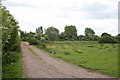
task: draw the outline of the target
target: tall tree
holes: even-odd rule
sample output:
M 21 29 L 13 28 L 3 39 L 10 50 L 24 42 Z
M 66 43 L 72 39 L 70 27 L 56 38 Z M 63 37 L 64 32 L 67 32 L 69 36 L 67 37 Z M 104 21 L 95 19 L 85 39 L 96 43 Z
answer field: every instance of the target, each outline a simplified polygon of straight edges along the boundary
M 65 40 L 69 40 L 69 39 L 65 33 L 66 32 L 61 32 L 59 36 L 59 39 L 63 41 Z
M 94 36 L 95 33 L 93 29 L 89 28 L 85 28 L 85 36 Z
M 54 41 L 52 40 L 58 40 L 59 38 L 59 30 L 57 28 L 53 27 L 48 27 L 50 28 L 47 28 L 46 32 L 45 30 L 45 34 L 50 40 Z
M 86 39 L 87 40 L 94 40 L 95 33 L 93 29 L 89 28 L 85 28 L 85 33 L 84 31 Z
M 71 25 L 69 26 L 65 26 L 65 30 L 64 28 L 65 31 L 64 32 L 66 36 L 67 36 L 69 40 L 76 40 L 77 38 L 77 31 L 76 26 Z
M 37 37 L 40 41 L 41 39 L 41 38 L 43 35 L 43 27 L 42 26 L 36 29 Z
M 28 36 L 27 37 L 27 32 L 25 30 L 25 32 L 20 30 L 20 36 L 21 40 L 26 41 Z

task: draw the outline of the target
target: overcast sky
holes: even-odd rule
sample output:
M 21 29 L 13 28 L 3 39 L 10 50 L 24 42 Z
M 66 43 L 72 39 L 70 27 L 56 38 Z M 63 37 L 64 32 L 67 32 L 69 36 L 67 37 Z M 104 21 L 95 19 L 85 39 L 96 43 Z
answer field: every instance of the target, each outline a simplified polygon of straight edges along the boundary
M 37 27 L 43 26 L 46 30 L 47 27 L 53 26 L 57 28 L 61 31 L 65 31 L 64 30 L 65 25 L 75 25 L 78 31 L 78 34 L 84 34 L 84 31 L 86 27 L 92 28 L 95 32 L 97 35 L 101 35 L 104 31 L 113 35 L 117 35 L 118 33 L 118 1 L 120 0 L 7 0 L 3 2 L 3 5 L 7 6 L 7 8 L 14 17 L 18 20 L 21 30 L 27 31 L 27 32 L 31 31 L 35 31 Z

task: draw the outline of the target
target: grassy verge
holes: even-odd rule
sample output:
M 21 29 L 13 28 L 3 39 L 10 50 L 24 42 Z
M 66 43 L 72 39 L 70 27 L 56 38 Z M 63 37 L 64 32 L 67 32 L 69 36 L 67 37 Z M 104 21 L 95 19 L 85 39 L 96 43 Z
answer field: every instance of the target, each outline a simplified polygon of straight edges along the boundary
M 117 77 L 118 77 L 118 44 L 100 44 L 96 42 L 84 41 L 72 41 L 74 42 L 68 41 L 70 42 L 66 41 L 62 42 L 63 41 L 59 42 L 61 41 L 57 42 L 50 42 L 46 44 L 47 49 L 45 49 L 45 50 L 50 53 L 48 54 L 56 58 L 59 58 L 71 63 L 84 68 L 96 71 L 110 76 Z
M 12 55 L 9 56 L 14 57 L 14 61 L 13 62 L 8 64 L 2 65 L 3 69 L 2 70 L 3 74 L 2 75 L 3 78 L 23 78 L 23 66 L 22 53 L 20 52 L 11 52 Z

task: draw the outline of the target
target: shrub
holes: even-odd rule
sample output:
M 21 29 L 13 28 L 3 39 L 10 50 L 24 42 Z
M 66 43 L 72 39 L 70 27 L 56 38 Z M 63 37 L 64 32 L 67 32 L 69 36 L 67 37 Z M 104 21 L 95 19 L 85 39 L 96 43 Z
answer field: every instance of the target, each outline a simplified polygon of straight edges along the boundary
M 101 43 L 117 43 L 117 39 L 113 38 L 115 37 L 109 36 L 104 36 L 100 38 L 98 42 Z
M 30 45 L 38 45 L 38 40 L 36 38 L 32 37 L 28 40 L 28 41 Z
M 16 62 L 19 58 L 19 52 L 6 52 L 8 53 L 3 53 L 3 54 L 2 58 L 3 56 L 2 61 L 5 63 L 1 63 L 4 65 L 9 64 Z

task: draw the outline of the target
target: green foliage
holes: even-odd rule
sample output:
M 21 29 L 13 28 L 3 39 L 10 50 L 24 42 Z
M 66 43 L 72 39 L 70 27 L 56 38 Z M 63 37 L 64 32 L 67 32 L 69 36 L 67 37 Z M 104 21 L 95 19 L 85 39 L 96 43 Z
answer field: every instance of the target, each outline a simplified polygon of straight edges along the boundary
M 57 28 L 53 27 L 51 27 L 47 28 L 47 30 L 45 31 L 45 35 L 47 35 L 47 39 L 48 39 L 52 41 L 57 40 L 59 40 L 59 30 Z
M 117 43 L 118 42 L 117 39 L 111 36 L 104 36 L 100 38 L 98 42 L 101 43 Z
M 63 31 L 61 34 L 60 32 L 59 39 L 62 41 L 69 40 L 67 36 Z
M 85 36 L 83 35 L 79 35 L 78 38 L 80 41 L 84 41 L 85 40 Z
M 106 33 L 102 33 L 101 37 L 106 36 L 112 36 L 110 34 Z
M 36 33 L 32 32 L 28 32 L 30 33 L 27 33 L 27 39 L 28 41 L 31 37 L 35 37 Z
M 69 26 L 65 26 L 65 30 L 64 28 L 65 31 L 64 32 L 68 39 L 69 40 L 77 40 L 77 31 L 76 26 L 71 25 Z
M 37 37 L 38 40 L 41 40 L 41 38 L 43 35 L 43 27 L 42 26 L 36 29 Z
M 120 34 L 118 34 L 118 35 L 114 37 L 117 39 L 118 43 L 120 43 Z
M 30 38 L 36 38 L 36 33 L 32 32 L 26 33 L 28 32 L 20 31 L 20 36 L 22 41 L 28 41 L 33 40 Z
M 97 41 L 101 38 L 99 36 L 95 35 L 93 37 L 93 41 Z
M 4 49 L 6 51 L 14 51 L 17 46 L 19 46 L 19 42 L 17 41 L 18 39 L 18 32 L 16 27 L 14 27 L 10 35 L 10 39 L 9 37 L 7 44 L 6 42 Z
M 6 51 L 4 52 L 11 51 L 15 50 L 16 44 L 19 44 L 17 40 L 18 38 L 18 28 L 19 28 L 17 24 L 19 23 L 14 19 L 14 17 L 8 12 L 10 11 L 6 10 L 6 7 L 2 7 L 2 11 L 1 9 L 2 13 L 2 24 L 3 22 L 2 27 L 2 44 L 3 52 Z
M 4 62 L 3 65 L 10 64 L 16 62 L 19 58 L 19 57 L 16 52 L 5 52 L 7 53 L 3 53 L 3 57 L 2 61 Z
M 85 28 L 85 35 L 88 36 L 93 36 L 95 34 L 94 30 L 93 30 L 90 28 Z
M 38 40 L 36 38 L 32 37 L 28 40 L 28 41 L 30 45 L 38 45 Z
M 27 32 L 21 31 L 20 29 L 20 37 L 22 41 L 27 41 L 28 39 L 28 37 Z
M 11 38 L 11 35 L 10 35 L 12 33 L 13 28 L 17 25 L 17 22 L 15 20 L 13 20 L 15 18 L 11 15 L 8 10 L 6 10 L 6 7 L 2 7 L 1 13 L 2 12 L 2 46 L 4 50 L 5 45 L 6 45 L 6 43 L 8 43 L 8 41 Z M 14 22 L 13 21 L 14 21 Z
M 96 37 L 95 34 L 94 30 L 93 30 L 90 28 L 85 28 L 85 40 L 89 41 L 93 41 L 97 39 L 97 35 Z

